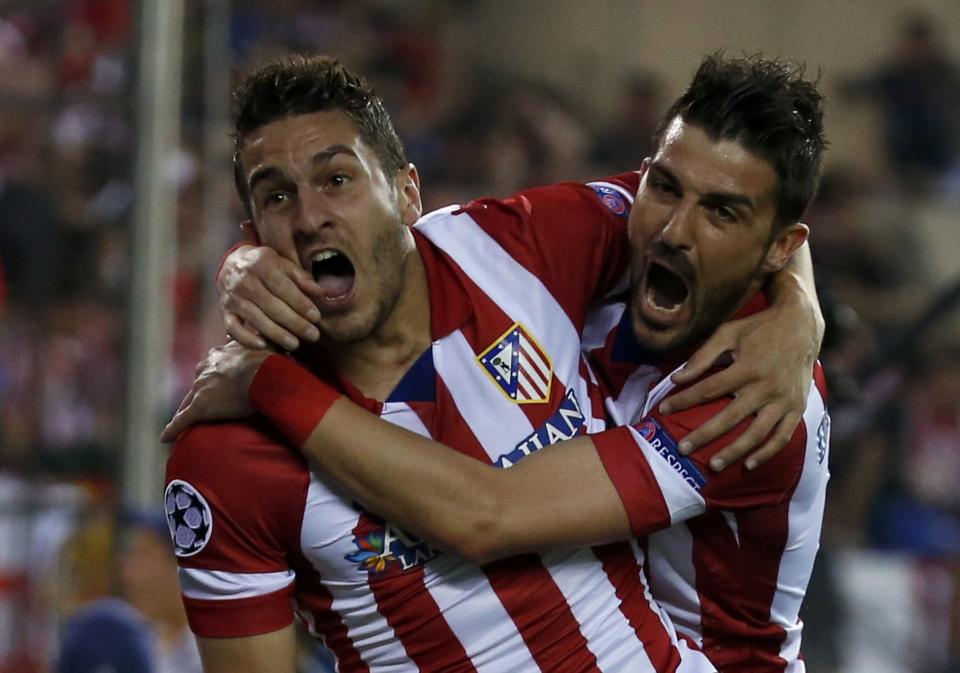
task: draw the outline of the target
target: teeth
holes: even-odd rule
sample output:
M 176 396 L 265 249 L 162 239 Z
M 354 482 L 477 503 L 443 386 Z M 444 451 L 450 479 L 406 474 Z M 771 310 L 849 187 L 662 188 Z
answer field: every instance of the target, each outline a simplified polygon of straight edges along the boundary
M 313 255 L 312 260 L 314 262 L 320 262 L 325 261 L 341 254 L 337 251 L 333 250 L 324 250 Z

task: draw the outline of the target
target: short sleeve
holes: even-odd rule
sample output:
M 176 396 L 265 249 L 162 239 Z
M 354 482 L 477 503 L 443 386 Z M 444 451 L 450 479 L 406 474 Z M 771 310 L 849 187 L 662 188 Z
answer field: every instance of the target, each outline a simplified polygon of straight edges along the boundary
M 168 461 L 164 505 L 178 563 L 181 590 L 191 628 L 200 637 L 239 637 L 271 632 L 291 624 L 294 573 L 289 560 L 297 551 L 309 476 L 302 458 L 264 424 L 218 423 L 197 425 L 180 436 Z
M 645 535 L 701 514 L 711 509 L 732 510 L 775 505 L 789 497 L 802 474 L 805 446 L 805 428 L 800 423 L 787 447 L 771 460 L 755 470 L 747 470 L 741 461 L 718 473 L 711 471 L 709 460 L 744 432 L 752 419 L 746 419 L 729 432 L 689 456 L 682 455 L 678 449 L 678 442 L 721 410 L 732 400 L 726 398 L 666 416 L 655 411 L 635 425 L 615 429 L 592 437 L 605 468 L 623 503 L 635 534 Z

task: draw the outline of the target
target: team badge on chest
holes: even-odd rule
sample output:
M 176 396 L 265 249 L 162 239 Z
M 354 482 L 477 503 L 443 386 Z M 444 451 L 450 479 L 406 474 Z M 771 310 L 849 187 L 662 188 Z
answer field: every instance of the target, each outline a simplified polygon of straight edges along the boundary
M 548 402 L 553 372 L 552 364 L 545 352 L 521 324 L 515 323 L 497 340 L 477 357 L 478 362 L 509 399 L 519 404 Z

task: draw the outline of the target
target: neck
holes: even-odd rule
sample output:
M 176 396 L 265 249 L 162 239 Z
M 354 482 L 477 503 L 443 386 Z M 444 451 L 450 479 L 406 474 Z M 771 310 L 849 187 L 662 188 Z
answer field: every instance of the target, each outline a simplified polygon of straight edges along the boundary
M 374 333 L 362 341 L 333 349 L 330 353 L 330 360 L 337 370 L 342 374 L 367 397 L 380 400 L 386 399 L 412 365 L 431 344 L 429 294 L 425 268 L 418 251 L 414 248 L 406 261 L 404 284 L 396 303 L 384 324 Z

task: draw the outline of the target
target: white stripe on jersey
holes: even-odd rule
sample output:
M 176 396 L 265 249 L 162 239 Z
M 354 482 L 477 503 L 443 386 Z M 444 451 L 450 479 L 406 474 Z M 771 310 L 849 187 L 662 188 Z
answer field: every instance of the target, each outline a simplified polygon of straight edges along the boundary
M 704 500 L 654 447 L 632 426 L 627 426 L 634 440 L 642 451 L 656 480 L 671 517 L 671 525 L 702 513 L 706 510 Z
M 803 418 L 807 433 L 805 458 L 800 480 L 791 498 L 788 513 L 788 536 L 777 579 L 777 589 L 771 605 L 771 621 L 782 626 L 787 633 L 779 655 L 791 664 L 786 671 L 804 671 L 805 667 L 799 657 L 802 623 L 799 619 L 799 611 L 808 583 L 819 544 L 809 544 L 810 538 L 819 541 L 820 537 L 828 478 L 829 436 L 824 438 L 825 453 L 820 456 L 818 430 L 825 419 L 826 411 L 824 400 L 816 386 L 812 384 Z
M 513 621 L 481 570 L 477 567 L 450 555 L 445 555 L 424 565 L 424 583 L 450 628 L 464 646 L 467 654 L 479 673 L 500 673 L 505 670 L 534 671 L 538 669 Z M 429 439 L 430 434 L 418 415 L 406 403 L 392 402 L 383 404 L 381 418 Z M 437 352 L 448 339 L 442 339 L 433 346 L 435 361 Z M 471 351 L 467 360 L 472 361 Z
M 611 303 L 605 304 L 590 313 L 586 320 L 581 345 L 583 352 L 588 353 L 604 346 L 610 333 L 619 323 L 626 308 L 626 304 L 620 301 Z
M 696 587 L 696 572 L 691 560 L 693 556 L 693 537 L 688 527 L 684 525 L 676 525 L 649 535 L 647 539 L 647 564 L 650 570 L 648 584 L 653 594 L 662 605 L 667 606 L 670 617 L 677 631 L 693 639 L 698 645 L 702 646 L 700 599 Z
M 479 288 L 511 319 L 524 325 L 549 353 L 554 363 L 553 375 L 568 389 L 573 389 L 585 418 L 585 431 L 591 433 L 606 429 L 605 420 L 594 418 L 589 394 L 588 381 L 579 374 L 580 351 L 569 346 L 580 342 L 580 336 L 566 312 L 540 280 L 509 254 L 468 215 L 450 216 L 447 211 L 439 211 L 420 220 L 418 230 L 452 258 Z M 511 448 L 496 440 L 497 428 L 492 428 L 494 437 L 488 430 L 483 437 L 472 422 L 470 428 L 494 459 Z M 486 418 L 478 424 L 487 426 L 500 424 L 490 424 L 489 419 L 495 407 L 474 407 L 461 405 L 458 399 L 457 405 L 460 410 L 483 410 Z M 442 375 L 452 394 L 460 382 Z M 474 363 L 463 362 L 460 368 L 466 368 Z M 572 372 L 576 380 L 568 380 Z M 522 293 L 517 291 L 518 286 L 523 288 Z
M 628 203 L 632 205 L 634 200 L 634 194 L 632 194 L 627 190 L 621 186 L 610 182 L 602 181 L 587 182 L 587 185 L 592 187 L 597 186 L 605 187 L 616 191 L 626 199 Z
M 177 572 L 182 594 L 190 598 L 208 600 L 231 600 L 266 595 L 281 590 L 294 582 L 294 572 L 290 570 L 266 573 L 241 573 L 180 567 Z
M 491 384 L 488 375 L 476 362 L 474 351 L 462 333 L 458 330 L 436 342 L 433 349 L 435 370 L 446 386 L 459 412 L 476 438 L 488 451 L 499 450 L 490 457 L 494 460 L 514 447 L 506 445 L 505 438 L 524 438 L 534 430 L 530 422 L 521 408 L 508 399 L 498 387 Z
M 579 351 L 571 348 L 569 344 L 579 344 L 579 334 L 566 313 L 540 279 L 535 276 L 509 254 L 467 214 L 461 214 L 452 218 L 427 216 L 418 223 L 418 230 L 454 260 L 466 274 L 500 309 L 514 320 L 523 324 L 551 355 L 559 379 L 562 372 L 578 372 Z M 578 390 L 578 397 L 583 405 L 588 398 Z M 569 388 L 571 382 L 563 381 Z
M 343 530 L 353 530 L 358 522 L 358 512 L 327 483 L 320 479 L 316 471 L 311 470 L 301 534 L 301 547 L 306 558 L 310 560 L 333 599 L 330 608 L 339 618 L 346 629 L 348 637 L 366 664 L 374 671 L 378 665 L 405 665 L 412 672 L 417 668 L 408 659 L 392 628 L 379 611 L 365 580 L 357 568 L 341 568 L 339 576 L 331 568 L 317 567 L 316 558 L 342 559 L 355 550 L 352 535 L 343 536 Z M 357 574 L 343 577 L 343 573 Z
M 589 549 L 581 549 L 574 552 L 553 552 L 541 555 L 554 581 L 566 597 L 574 616 L 581 625 L 581 632 L 587 642 L 588 647 L 597 659 L 597 666 L 601 671 L 613 673 L 635 669 L 642 662 L 642 670 L 653 670 L 653 665 L 645 651 L 640 654 L 630 648 L 619 647 L 617 643 L 623 643 L 636 638 L 636 634 L 619 607 L 619 599 L 613 586 L 606 579 L 606 575 L 585 576 L 581 568 L 597 563 L 596 558 Z
M 452 557 L 444 557 L 432 561 L 425 566 L 425 582 L 428 590 L 442 612 L 449 626 L 459 639 L 478 673 L 501 673 L 505 671 L 535 671 L 539 670 L 513 620 L 490 585 L 485 575 L 475 566 L 466 564 Z

